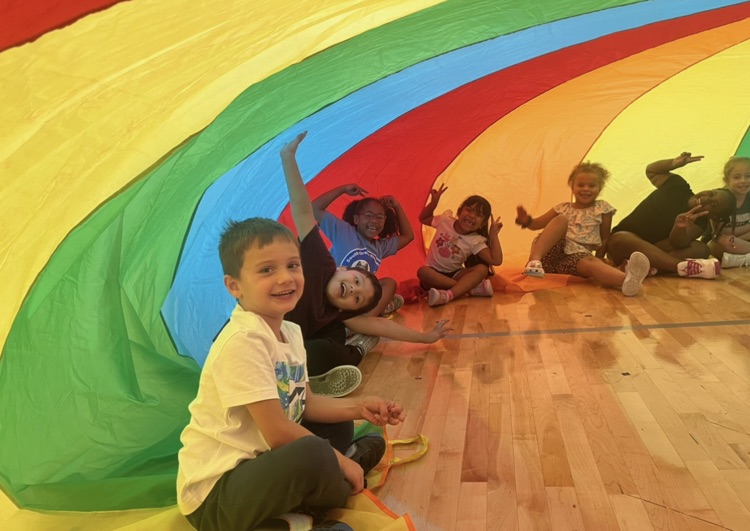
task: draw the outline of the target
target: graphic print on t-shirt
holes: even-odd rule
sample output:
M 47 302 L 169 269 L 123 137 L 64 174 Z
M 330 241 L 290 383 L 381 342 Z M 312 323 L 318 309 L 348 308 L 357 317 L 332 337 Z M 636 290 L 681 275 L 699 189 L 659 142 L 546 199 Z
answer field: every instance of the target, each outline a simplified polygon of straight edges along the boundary
M 461 254 L 461 250 L 456 244 L 454 240 L 448 234 L 444 233 L 440 233 L 435 240 L 435 245 L 437 246 L 439 255 L 446 258 L 451 256 L 455 256 Z
M 277 388 L 282 408 L 289 419 L 295 422 L 300 422 L 304 410 L 305 398 L 304 365 L 290 365 L 284 362 L 277 362 L 275 368 L 275 374 L 277 382 Z
M 341 261 L 341 266 L 350 267 L 354 267 L 371 271 L 376 270 L 379 268 L 381 260 L 366 248 L 356 248 L 348 252 Z

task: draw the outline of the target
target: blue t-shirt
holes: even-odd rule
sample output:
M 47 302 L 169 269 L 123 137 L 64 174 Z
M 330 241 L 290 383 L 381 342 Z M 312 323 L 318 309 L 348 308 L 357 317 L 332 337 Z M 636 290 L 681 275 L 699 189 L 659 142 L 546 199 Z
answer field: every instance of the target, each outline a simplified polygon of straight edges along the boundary
M 377 272 L 383 259 L 396 253 L 398 249 L 398 236 L 370 241 L 362 236 L 355 227 L 331 214 L 326 212 L 320 226 L 322 230 L 332 243 L 330 252 L 338 266 L 357 267 L 366 269 L 373 273 Z

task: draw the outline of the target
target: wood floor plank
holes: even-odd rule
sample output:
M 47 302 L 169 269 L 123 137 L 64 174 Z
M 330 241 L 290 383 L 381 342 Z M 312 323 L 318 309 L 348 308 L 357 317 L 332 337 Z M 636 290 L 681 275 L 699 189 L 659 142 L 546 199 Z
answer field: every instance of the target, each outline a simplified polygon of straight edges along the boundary
M 406 437 L 421 433 L 429 438 L 429 452 L 416 462 L 394 468 L 376 494 L 396 512 L 409 513 L 418 530 L 439 531 L 474 529 L 509 530 L 662 530 L 689 531 L 750 530 L 750 338 L 750 270 L 728 270 L 716 281 L 656 277 L 648 279 L 638 297 L 625 298 L 616 290 L 606 290 L 593 283 L 571 284 L 562 288 L 524 293 L 497 293 L 491 298 L 467 297 L 434 309 L 423 302 L 403 307 L 393 319 L 412 328 L 430 329 L 438 319 L 448 318 L 453 329 L 448 338 L 430 345 L 383 341 L 362 361 L 363 385 L 352 396 L 382 395 L 403 403 L 408 415 L 404 424 L 389 429 L 390 437 Z

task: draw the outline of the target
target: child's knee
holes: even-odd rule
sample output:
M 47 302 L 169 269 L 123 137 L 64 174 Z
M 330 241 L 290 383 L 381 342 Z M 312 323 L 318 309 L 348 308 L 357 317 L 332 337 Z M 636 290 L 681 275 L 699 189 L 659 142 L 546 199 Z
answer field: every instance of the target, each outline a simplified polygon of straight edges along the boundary
M 334 467 L 338 468 L 338 462 L 334 451 L 330 443 L 326 440 L 320 437 L 313 435 L 300 438 L 294 441 L 295 451 L 296 466 L 302 476 L 309 474 L 314 477 L 318 477 L 321 469 L 328 467 Z

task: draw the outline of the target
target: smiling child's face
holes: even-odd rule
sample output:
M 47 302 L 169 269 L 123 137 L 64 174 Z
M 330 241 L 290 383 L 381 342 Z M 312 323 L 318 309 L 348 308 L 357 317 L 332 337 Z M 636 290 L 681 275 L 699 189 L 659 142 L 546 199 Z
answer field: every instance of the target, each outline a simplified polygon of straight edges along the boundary
M 336 271 L 331 279 L 328 283 L 326 291 L 328 301 L 333 305 L 341 310 L 357 310 L 368 305 L 375 295 L 375 289 L 370 279 L 361 272 L 356 269 L 350 269 L 339 267 Z

